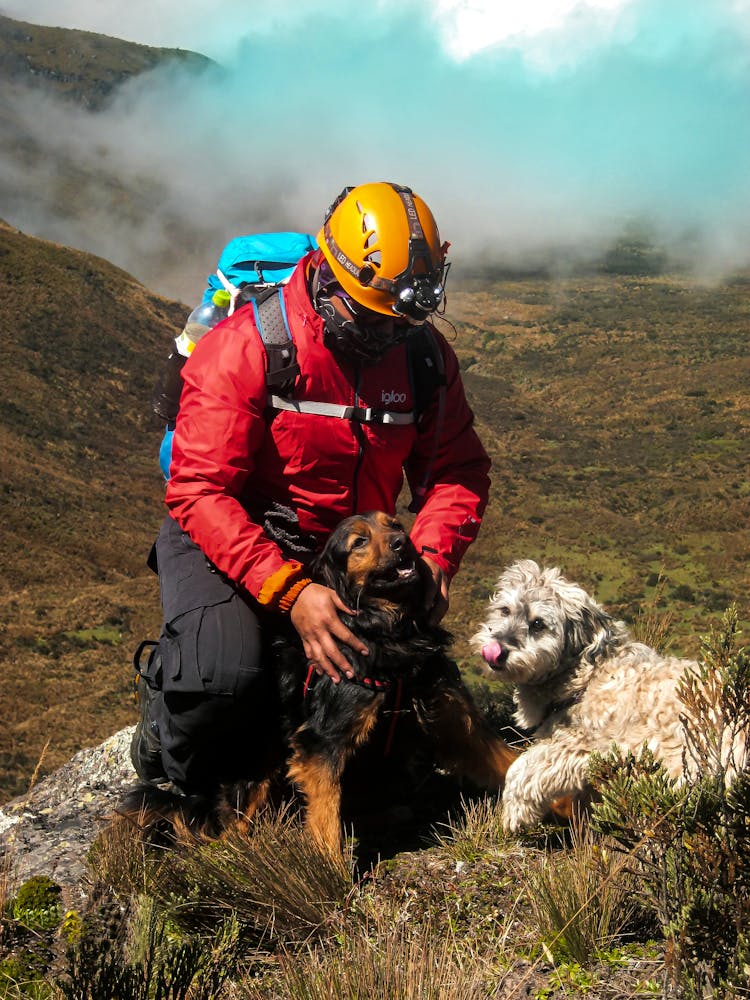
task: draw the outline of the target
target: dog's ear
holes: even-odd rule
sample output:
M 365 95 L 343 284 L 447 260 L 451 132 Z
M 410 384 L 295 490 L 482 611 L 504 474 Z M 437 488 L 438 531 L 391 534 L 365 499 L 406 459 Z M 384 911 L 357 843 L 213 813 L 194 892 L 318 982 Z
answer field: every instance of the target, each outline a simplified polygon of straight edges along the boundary
M 573 660 L 582 657 L 592 663 L 610 650 L 617 641 L 618 635 L 614 620 L 609 614 L 587 595 L 583 594 L 585 598 L 568 617 L 568 626 L 565 637 L 566 652 Z
M 334 546 L 331 538 L 325 548 L 314 560 L 311 568 L 315 581 L 336 590 L 345 568 L 346 553 L 339 547 Z
M 348 530 L 344 530 L 343 521 L 329 537 L 323 550 L 313 562 L 311 567 L 314 580 L 334 590 L 343 600 L 347 600 L 346 596 L 347 586 L 347 576 L 346 572 L 348 553 L 347 544 Z

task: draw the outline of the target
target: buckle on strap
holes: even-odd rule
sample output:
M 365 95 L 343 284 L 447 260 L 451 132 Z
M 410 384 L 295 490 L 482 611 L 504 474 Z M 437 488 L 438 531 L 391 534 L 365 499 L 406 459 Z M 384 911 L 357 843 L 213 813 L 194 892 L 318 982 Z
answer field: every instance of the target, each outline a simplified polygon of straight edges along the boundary
M 389 411 L 375 410 L 371 407 L 358 407 L 355 406 L 347 408 L 353 412 L 349 418 L 364 423 L 377 423 L 389 425 L 405 425 L 414 423 L 414 412 L 410 411 L 403 413 Z
M 354 420 L 361 423 L 375 423 L 395 425 L 407 425 L 415 423 L 415 416 L 414 411 L 398 412 L 375 410 L 371 407 L 360 407 L 349 405 L 291 399 L 271 393 L 268 397 L 267 402 L 272 409 L 292 411 L 300 413 L 309 413 L 349 420 Z

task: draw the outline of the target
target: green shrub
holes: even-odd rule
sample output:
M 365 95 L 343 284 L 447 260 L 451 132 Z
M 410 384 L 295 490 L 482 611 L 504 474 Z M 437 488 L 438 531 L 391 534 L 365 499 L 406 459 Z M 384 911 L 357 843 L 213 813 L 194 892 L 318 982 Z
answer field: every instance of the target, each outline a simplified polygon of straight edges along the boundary
M 224 984 L 235 971 L 238 934 L 236 923 L 229 919 L 216 921 L 213 937 L 206 940 L 194 935 L 175 939 L 163 915 L 152 901 L 144 898 L 133 902 L 135 913 L 120 915 L 131 919 L 124 921 L 120 932 L 113 935 L 109 920 L 99 920 L 94 912 L 83 923 L 80 938 L 66 951 L 66 969 L 56 978 L 55 985 L 64 1000 L 188 1000 L 212 1000 L 220 995 Z
M 32 1000 L 48 1000 L 52 995 L 52 988 L 43 978 L 46 969 L 47 961 L 44 955 L 23 947 L 0 961 L 0 1000 L 18 1000 L 18 998 L 32 998 Z
M 721 630 L 704 638 L 700 669 L 686 673 L 679 693 L 685 707 L 686 750 L 684 783 L 673 781 L 650 754 L 613 755 L 595 765 L 597 781 L 602 781 L 602 801 L 594 810 L 593 823 L 598 830 L 612 837 L 626 856 L 644 904 L 655 914 L 667 941 L 667 965 L 675 988 L 684 999 L 746 995 L 750 987 L 750 778 L 746 760 L 734 758 L 730 750 L 738 733 L 750 731 L 750 657 L 747 649 L 737 649 L 737 613 L 733 607 L 724 616 Z
M 52 930 L 58 926 L 62 918 L 61 887 L 46 875 L 36 875 L 23 883 L 11 905 L 12 917 L 30 930 L 39 931 Z
M 680 584 L 672 589 L 671 595 L 675 600 L 684 601 L 688 603 L 693 603 L 695 599 L 695 592 L 688 584 Z

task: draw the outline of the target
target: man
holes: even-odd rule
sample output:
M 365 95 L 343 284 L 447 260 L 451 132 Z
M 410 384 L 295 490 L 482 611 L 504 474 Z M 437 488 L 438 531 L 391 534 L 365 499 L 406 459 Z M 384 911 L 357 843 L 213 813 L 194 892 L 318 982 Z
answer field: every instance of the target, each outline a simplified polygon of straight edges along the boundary
M 301 260 L 283 291 L 283 305 L 300 364 L 290 404 L 267 394 L 265 352 L 249 305 L 203 336 L 185 365 L 166 501 L 169 510 L 155 547 L 164 617 L 158 657 L 151 658 L 149 682 L 140 683 L 142 714 L 131 751 L 136 769 L 144 780 L 168 781 L 185 792 L 207 793 L 220 782 L 264 773 L 263 756 L 275 745 L 274 682 L 263 657 L 263 641 L 278 615 L 289 617 L 314 668 L 339 684 L 352 674 L 340 643 L 364 649 L 338 616 L 345 608 L 333 590 L 311 581 L 307 567 L 339 520 L 353 513 L 379 508 L 393 514 L 405 474 L 421 505 L 410 535 L 429 569 L 433 585 L 428 597 L 432 620 L 439 621 L 448 609 L 449 585 L 465 551 L 476 535 L 487 499 L 489 460 L 475 433 L 454 353 L 439 333 L 431 329 L 445 368 L 445 387 L 417 420 L 406 342 L 444 302 L 445 252 L 430 208 L 408 189 L 385 182 L 346 189 L 328 212 L 315 249 Z

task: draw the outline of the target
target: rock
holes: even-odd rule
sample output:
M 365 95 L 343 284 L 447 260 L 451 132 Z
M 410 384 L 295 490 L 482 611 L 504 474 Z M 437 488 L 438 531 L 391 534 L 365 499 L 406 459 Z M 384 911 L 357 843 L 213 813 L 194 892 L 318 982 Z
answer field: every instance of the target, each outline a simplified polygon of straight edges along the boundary
M 124 792 L 138 782 L 128 754 L 134 726 L 120 731 L 98 746 L 80 751 L 65 765 L 33 786 L 28 793 L 9 802 L 0 808 L 0 850 L 13 884 L 18 885 L 33 875 L 47 874 L 62 886 L 79 887 L 86 873 L 86 858 L 92 843 L 115 809 Z

